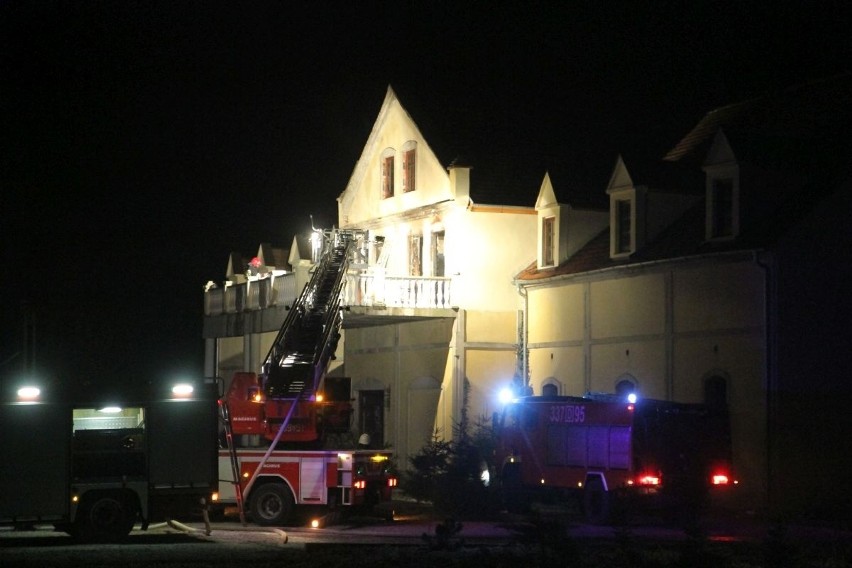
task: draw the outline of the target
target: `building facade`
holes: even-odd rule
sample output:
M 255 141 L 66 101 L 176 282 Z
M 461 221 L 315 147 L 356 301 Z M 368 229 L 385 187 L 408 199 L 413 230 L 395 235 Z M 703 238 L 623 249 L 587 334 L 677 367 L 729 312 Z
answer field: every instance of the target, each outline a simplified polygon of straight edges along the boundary
M 369 433 L 376 444 L 393 447 L 402 466 L 434 435 L 449 438 L 463 415 L 486 418 L 499 409 L 497 391 L 514 382 L 540 394 L 545 387 L 566 395 L 632 391 L 647 397 L 727 406 L 731 418 L 734 458 L 744 507 L 752 509 L 843 509 L 852 490 L 842 473 L 849 464 L 846 437 L 821 436 L 823 430 L 851 425 L 842 405 L 849 404 L 848 295 L 841 287 L 852 265 L 848 247 L 837 246 L 849 232 L 849 145 L 840 134 L 849 123 L 849 111 L 836 103 L 851 93 L 848 77 L 709 112 L 662 160 L 646 160 L 623 155 L 611 165 L 608 180 L 578 190 L 551 168 L 534 171 L 535 179 L 506 178 L 496 193 L 473 164 L 435 150 L 390 88 L 347 186 L 338 199 L 339 227 L 364 230 L 363 255 L 348 273 L 342 338 L 330 374 L 350 379 L 355 409 L 352 434 Z M 297 237 L 287 255 L 260 248 L 257 273 L 243 278 L 231 264 L 226 286 L 209 288 L 205 295 L 206 372 L 226 377 L 238 370 L 258 370 L 291 301 L 311 266 L 310 246 Z M 812 452 L 817 439 L 826 452 Z

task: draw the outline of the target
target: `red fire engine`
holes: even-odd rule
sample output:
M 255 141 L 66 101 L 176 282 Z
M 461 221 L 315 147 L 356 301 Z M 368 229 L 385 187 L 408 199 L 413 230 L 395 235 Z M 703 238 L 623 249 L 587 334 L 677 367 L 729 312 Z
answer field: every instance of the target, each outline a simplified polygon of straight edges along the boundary
M 349 259 L 353 255 L 360 232 L 335 229 L 321 233 L 325 247 L 311 278 L 289 311 L 259 373 L 237 372 L 221 402 L 226 448 L 220 452 L 220 479 L 232 482 L 223 484 L 217 506 L 238 505 L 241 515 L 246 508 L 255 522 L 266 526 L 286 523 L 294 507 L 302 505 L 319 507 L 330 511 L 359 506 L 372 506 L 389 501 L 397 480 L 392 471 L 391 452 L 342 447 L 334 442 L 349 434 L 352 409 L 348 382 L 336 382 L 325 376 L 329 361 L 334 355 L 341 328 L 341 295 Z
M 510 510 L 524 509 L 533 499 L 547 495 L 578 498 L 589 521 L 599 523 L 609 520 L 613 505 L 668 507 L 696 504 L 706 498 L 708 490 L 722 490 L 737 483 L 732 476 L 730 439 L 727 412 L 703 405 L 589 394 L 584 397 L 554 396 L 528 396 L 508 403 L 496 424 L 497 442 L 496 465 L 506 505 Z

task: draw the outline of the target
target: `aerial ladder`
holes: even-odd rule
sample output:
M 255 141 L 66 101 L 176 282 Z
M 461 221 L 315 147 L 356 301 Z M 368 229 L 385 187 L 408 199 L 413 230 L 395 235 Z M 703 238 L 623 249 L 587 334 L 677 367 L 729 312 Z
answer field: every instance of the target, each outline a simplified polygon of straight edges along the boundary
M 297 444 L 301 447 L 318 446 L 326 433 L 348 430 L 351 411 L 351 401 L 323 401 L 321 388 L 328 366 L 337 348 L 342 322 L 341 296 L 350 259 L 361 235 L 359 231 L 333 229 L 322 232 L 323 250 L 310 279 L 290 309 L 263 363 L 260 374 L 249 372 L 236 372 L 222 403 L 227 445 L 232 457 L 232 463 L 236 464 L 236 448 L 233 438 L 238 435 L 256 435 L 268 441 L 268 449 L 255 474 L 259 473 L 272 452 L 282 443 Z M 241 493 L 248 494 L 254 481 L 254 476 L 241 492 L 237 489 L 239 501 Z
M 229 407 L 234 435 L 259 435 L 268 440 L 305 443 L 319 442 L 325 431 L 348 427 L 349 401 L 323 401 L 322 382 L 338 343 L 342 321 L 341 296 L 350 259 L 360 235 L 358 231 L 333 229 L 323 232 L 323 250 L 310 279 L 290 309 L 261 367 L 261 373 L 245 372 L 235 373 L 226 396 Z

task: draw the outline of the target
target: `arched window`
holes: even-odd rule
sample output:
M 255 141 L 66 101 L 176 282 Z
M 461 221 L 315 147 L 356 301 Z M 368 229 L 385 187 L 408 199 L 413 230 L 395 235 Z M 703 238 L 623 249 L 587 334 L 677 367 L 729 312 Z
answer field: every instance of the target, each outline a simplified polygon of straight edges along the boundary
M 622 378 L 616 383 L 615 390 L 615 394 L 618 396 L 623 397 L 635 392 L 636 392 L 636 385 L 635 381 L 631 378 Z
M 717 409 L 722 409 L 727 407 L 727 381 L 724 377 L 717 375 L 713 375 L 704 380 L 704 400 L 707 405 Z
M 541 396 L 549 396 L 551 397 L 559 395 L 561 390 L 561 384 L 556 378 L 551 376 L 544 380 L 541 387 Z
M 551 383 L 542 385 L 542 396 L 549 397 L 553 397 L 558 396 L 558 385 Z

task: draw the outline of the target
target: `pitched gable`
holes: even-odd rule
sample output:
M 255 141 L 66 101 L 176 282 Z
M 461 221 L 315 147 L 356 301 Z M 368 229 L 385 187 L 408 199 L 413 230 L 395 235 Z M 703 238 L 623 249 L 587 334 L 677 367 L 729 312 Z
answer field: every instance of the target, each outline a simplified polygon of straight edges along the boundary
M 412 118 L 402 105 L 393 89 L 389 87 L 379 113 L 360 157 L 345 190 L 338 198 L 338 214 L 341 227 L 358 227 L 373 220 L 400 214 L 410 210 L 450 200 L 454 198 L 449 174 L 432 150 Z

